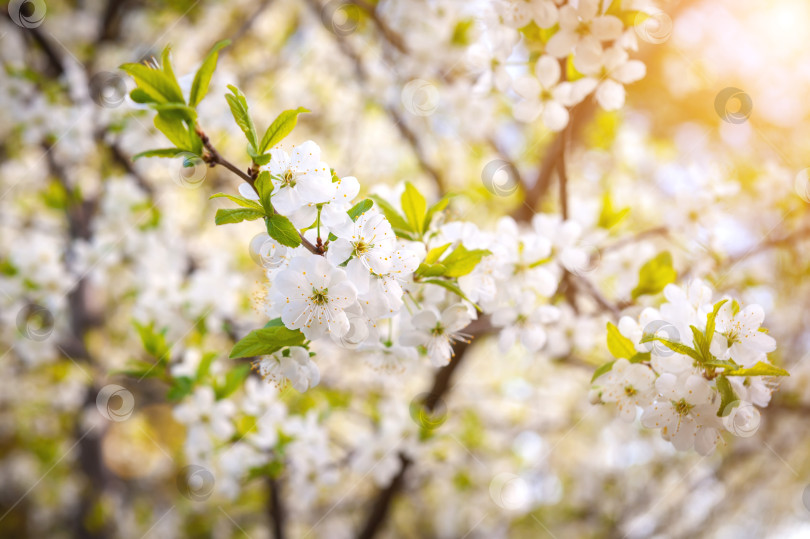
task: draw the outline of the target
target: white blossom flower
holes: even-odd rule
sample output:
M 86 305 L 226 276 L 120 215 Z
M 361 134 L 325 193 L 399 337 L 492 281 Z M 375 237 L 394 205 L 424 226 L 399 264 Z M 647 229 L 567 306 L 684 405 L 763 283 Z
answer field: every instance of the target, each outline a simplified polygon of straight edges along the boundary
M 642 79 L 646 73 L 646 66 L 640 60 L 630 60 L 627 52 L 622 48 L 615 46 L 603 51 L 601 45 L 597 43 L 589 43 L 578 48 L 574 61 L 575 67 L 587 77 L 581 81 L 590 81 L 591 89 L 595 88 L 595 96 L 598 103 L 606 110 L 618 110 L 624 105 L 626 92 L 624 86 Z
M 411 323 L 414 329 L 402 335 L 401 342 L 406 345 L 413 346 L 425 345 L 428 355 L 432 364 L 439 367 L 448 364 L 453 354 L 453 343 L 467 338 L 466 334 L 460 333 L 473 319 L 468 308 L 462 304 L 457 304 L 446 308 L 440 315 L 435 309 L 430 308 L 418 313 L 411 318 Z
M 274 354 L 263 357 L 253 363 L 254 367 L 264 379 L 280 387 L 288 381 L 298 392 L 304 392 L 308 389 L 317 385 L 320 380 L 320 373 L 316 363 L 311 358 L 307 349 L 295 346 L 283 350 Z
M 547 45 L 546 50 L 548 54 L 560 58 L 567 56 L 570 52 L 579 53 L 578 46 L 582 44 L 589 45 L 595 44 L 599 45 L 603 41 L 615 40 L 621 36 L 623 25 L 620 19 L 611 15 L 599 15 L 599 7 L 602 0 L 579 0 L 578 7 L 568 4 L 559 9 L 559 30 L 552 36 Z
M 324 203 L 329 201 L 334 195 L 335 188 L 332 184 L 331 172 L 328 166 L 320 160 L 320 148 L 313 141 L 308 141 L 295 147 L 290 154 L 279 148 L 275 148 L 270 151 L 271 161 L 261 170 L 268 170 L 271 174 L 274 189 L 271 198 L 274 209 L 283 215 L 290 216 L 307 203 Z M 308 226 L 312 222 L 301 225 Z
M 271 291 L 274 304 L 280 307 L 282 322 L 290 329 L 301 329 L 308 339 L 316 339 L 328 333 L 341 337 L 349 328 L 349 322 L 345 310 L 356 302 L 357 290 L 347 279 L 345 271 L 340 268 L 332 267 L 324 257 L 316 255 L 305 255 L 292 259 L 288 268 L 278 271 Z
M 602 387 L 601 396 L 602 401 L 609 403 L 616 403 L 619 410 L 619 417 L 626 422 L 631 422 L 635 419 L 637 412 L 637 407 L 646 407 L 652 404 L 654 384 L 656 377 L 651 368 L 642 364 L 631 364 L 627 359 L 621 358 L 616 360 L 609 372 L 598 379 Z
M 515 306 L 502 307 L 492 312 L 492 325 L 501 328 L 498 340 L 501 351 L 506 352 L 519 340 L 529 352 L 536 352 L 543 348 L 547 339 L 546 326 L 560 319 L 560 312 L 556 307 L 549 305 L 536 306 L 536 300 L 529 296 L 520 299 Z

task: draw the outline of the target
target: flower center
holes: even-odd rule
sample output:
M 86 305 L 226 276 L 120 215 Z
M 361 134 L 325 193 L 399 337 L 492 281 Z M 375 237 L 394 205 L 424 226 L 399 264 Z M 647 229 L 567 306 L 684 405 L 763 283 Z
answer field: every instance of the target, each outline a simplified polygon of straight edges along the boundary
M 313 293 L 310 299 L 314 304 L 319 305 L 324 305 L 328 303 L 328 289 L 318 290 L 313 287 Z
M 295 178 L 295 174 L 289 169 L 282 175 L 281 179 L 284 185 L 288 187 L 295 187 L 296 183 Z
M 677 414 L 681 416 L 686 416 L 690 411 L 693 407 L 693 405 L 689 404 L 684 398 L 676 402 L 673 402 L 673 406 Z
M 590 29 L 590 25 L 588 22 L 580 21 L 576 29 L 575 28 L 575 33 L 581 36 L 586 36 L 591 33 Z
M 435 327 L 431 329 L 431 333 L 435 338 L 444 334 L 444 330 L 443 326 L 439 323 L 437 323 Z
M 362 240 L 355 244 L 355 254 L 360 255 L 364 254 L 371 250 L 371 248 L 374 246 Z
M 631 385 L 627 385 L 624 389 L 626 396 L 631 397 L 637 394 L 638 391 Z

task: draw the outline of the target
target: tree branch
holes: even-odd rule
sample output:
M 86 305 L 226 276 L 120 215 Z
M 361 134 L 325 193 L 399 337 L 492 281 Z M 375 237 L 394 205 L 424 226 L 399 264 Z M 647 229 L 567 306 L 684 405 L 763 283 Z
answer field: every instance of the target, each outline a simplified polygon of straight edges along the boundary
M 246 182 L 258 193 L 255 183 L 256 177 L 251 169 L 247 172 L 243 171 L 226 159 L 218 152 L 202 129 L 197 126 L 196 131 L 206 149 L 207 153 L 203 155 L 203 161 L 212 167 L 216 165 L 221 165 L 229 170 Z M 323 247 L 319 248 L 314 245 L 299 232 L 300 241 L 312 254 L 324 255 Z

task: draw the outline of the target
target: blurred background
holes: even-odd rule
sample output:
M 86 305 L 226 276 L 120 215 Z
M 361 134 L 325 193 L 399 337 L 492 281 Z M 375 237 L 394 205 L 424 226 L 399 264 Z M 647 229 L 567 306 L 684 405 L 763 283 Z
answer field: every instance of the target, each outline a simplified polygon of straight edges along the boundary
M 377 534 L 381 537 L 810 537 L 810 364 L 808 354 L 810 151 L 808 90 L 810 86 L 810 4 L 801 0 L 622 1 L 631 56 L 647 64 L 647 77 L 627 87 L 626 107 L 608 113 L 589 100 L 576 107 L 564 136 L 514 118 L 515 92 L 496 85 L 497 76 L 520 77 L 542 48 L 542 31 L 528 27 L 505 62 L 491 52 L 499 21 L 495 3 L 481 0 L 197 0 L 5 1 L 0 22 L 0 448 L 0 537 L 353 537 L 366 528 L 389 484 L 401 481 Z M 680 282 L 704 277 L 719 291 L 765 306 L 767 325 L 779 344 L 774 359 L 790 370 L 752 437 L 729 439 L 708 457 L 677 452 L 654 432 L 620 422 L 613 410 L 589 405 L 587 394 L 593 368 L 608 359 L 603 328 L 616 314 L 587 298 L 559 299 L 564 314 L 541 354 L 500 353 L 493 338 L 476 338 L 452 385 L 428 419 L 411 405 L 431 387 L 435 370 L 426 362 L 403 369 L 350 353 L 320 356 L 321 385 L 305 393 L 273 388 L 227 357 L 236 338 L 265 322 L 261 307 L 263 273 L 248 245 L 261 228 L 254 223 L 215 227 L 213 192 L 235 192 L 238 181 L 223 169 L 162 159 L 131 160 L 137 152 L 165 146 L 147 111 L 127 98 L 134 85 L 117 66 L 150 58 L 171 44 L 176 72 L 186 86 L 212 44 L 228 38 L 208 96 L 199 107 L 201 125 L 224 155 L 247 166 L 244 144 L 223 98 L 228 83 L 244 91 L 257 124 L 268 125 L 281 110 L 307 106 L 290 141 L 315 140 L 336 172 L 358 177 L 365 193 L 412 180 L 429 199 L 454 192 L 451 214 L 489 228 L 504 214 L 526 221 L 534 211 L 565 212 L 584 227 L 593 262 L 587 277 L 607 303 L 633 316 L 656 298 L 629 299 L 641 265 L 663 249 L 672 253 Z M 212 429 L 233 429 L 234 441 L 203 467 L 194 458 L 208 439 L 177 420 L 193 414 Z M 550 164 L 563 137 L 568 137 L 568 207 L 562 208 Z M 155 360 L 164 361 L 171 376 L 192 379 L 188 388 L 148 373 Z M 209 401 L 191 385 L 206 381 L 228 398 Z M 414 462 L 400 478 L 400 448 L 406 446 Z M 428 438 L 417 435 L 426 420 L 440 425 Z M 245 441 L 273 449 L 258 455 Z

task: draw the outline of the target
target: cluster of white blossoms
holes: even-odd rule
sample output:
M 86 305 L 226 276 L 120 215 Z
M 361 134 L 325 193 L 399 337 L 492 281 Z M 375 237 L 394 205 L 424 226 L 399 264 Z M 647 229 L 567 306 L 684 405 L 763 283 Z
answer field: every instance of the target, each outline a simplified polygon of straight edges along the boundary
M 262 233 L 251 242 L 252 257 L 265 267 L 268 279 L 265 312 L 272 321 L 265 330 L 276 339 L 279 326 L 303 334 L 292 346 L 269 345 L 273 352 L 255 361 L 254 366 L 265 378 L 281 386 L 288 381 L 301 392 L 317 384 L 320 376 L 308 343 L 318 340 L 376 355 L 374 363 L 388 369 L 400 370 L 423 354 L 436 366 L 445 366 L 453 356 L 453 343 L 471 338 L 464 330 L 480 313 L 491 314 L 491 324 L 500 330 L 499 342 L 504 351 L 519 341 L 529 351 L 538 352 L 546 343 L 546 327 L 559 319 L 559 310 L 548 302 L 557 289 L 563 270 L 579 271 L 587 264 L 588 254 L 576 244 L 582 231 L 576 223 L 563 221 L 558 217 L 538 214 L 530 226 L 522 227 L 511 218 L 501 218 L 494 232 L 481 231 L 472 222 L 445 221 L 446 198 L 431 207 L 410 183 L 400 188 L 399 196 L 376 196 L 356 202 L 360 187 L 356 177 L 337 178 L 321 160 L 320 148 L 310 140 L 288 152 L 273 148 L 270 162 L 260 169 L 259 181 L 273 182 L 269 202 L 277 213 L 289 218 L 297 230 L 303 230 L 304 241 L 296 247 L 286 246 L 269 234 Z M 244 198 L 259 203 L 263 185 L 254 190 L 246 183 L 239 189 Z
M 519 99 L 514 103 L 513 114 L 519 121 L 532 122 L 540 118 L 547 128 L 558 132 L 568 125 L 570 109 L 592 94 L 601 107 L 607 110 L 617 110 L 625 104 L 625 85 L 638 81 L 646 75 L 645 65 L 640 60 L 631 60 L 627 52 L 638 49 L 637 36 L 632 27 L 628 28 L 619 16 L 623 14 L 617 2 L 590 0 L 571 2 L 548 0 L 505 0 L 493 3 L 493 12 L 483 25 L 483 37 L 466 52 L 469 65 L 485 67 L 485 88 L 493 84 L 501 93 L 512 89 Z M 526 63 L 528 57 L 535 58 L 526 70 L 509 67 Z
M 667 301 L 659 309 L 645 308 L 637 320 L 627 316 L 621 318 L 617 326 L 608 326 L 608 347 L 617 359 L 597 370 L 591 397 L 595 402 L 616 403 L 622 420 L 633 422 L 642 408 L 641 422 L 645 427 L 661 429 L 661 435 L 679 450 L 695 449 L 704 455 L 713 451 L 724 429 L 740 437 L 752 436 L 759 426 L 760 416 L 757 407 L 766 407 L 770 400 L 774 377 L 787 375 L 786 371 L 771 364 L 766 355 L 776 349 L 776 343 L 761 326 L 764 319 L 763 309 L 758 305 L 741 306 L 736 300 L 725 298 L 713 304 L 711 287 L 696 279 L 684 289 L 671 284 L 663 290 Z

